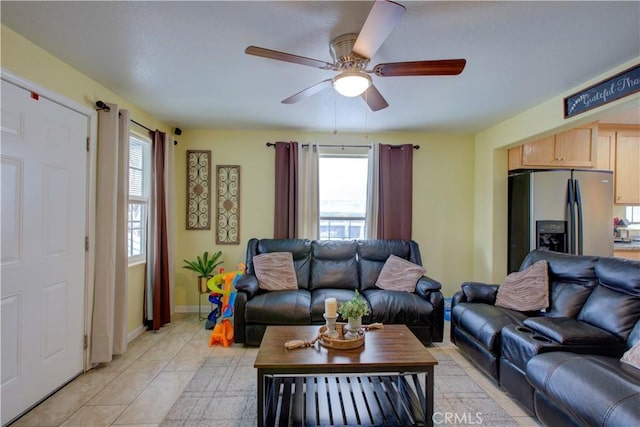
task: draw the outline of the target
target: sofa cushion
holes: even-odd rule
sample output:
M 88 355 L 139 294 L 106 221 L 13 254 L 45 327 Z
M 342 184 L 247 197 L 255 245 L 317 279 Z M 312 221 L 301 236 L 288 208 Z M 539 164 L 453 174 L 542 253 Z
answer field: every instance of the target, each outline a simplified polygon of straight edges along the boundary
M 428 325 L 432 324 L 432 319 L 433 307 L 431 303 L 416 294 L 399 291 L 394 291 L 375 289 L 369 289 L 362 292 L 362 294 L 368 302 L 371 309 L 371 313 L 369 317 L 371 322 L 380 322 L 384 324 L 404 324 L 408 326 L 413 325 Z
M 253 258 L 253 262 L 256 276 L 260 287 L 258 288 L 271 291 L 294 290 L 298 289 L 296 275 L 295 273 L 292 254 L 289 252 L 274 252 L 272 253 L 266 253 L 258 255 Z
M 266 292 L 257 295 L 250 299 L 246 302 L 244 315 L 245 323 L 258 323 L 266 325 L 302 325 L 311 323 L 310 306 L 310 292 L 306 290 L 288 290 L 277 292 Z
M 630 365 L 640 370 L 640 343 L 637 343 L 623 354 L 621 361 Z
M 595 287 L 595 281 L 587 284 L 571 282 L 566 282 L 562 280 L 556 280 L 550 286 L 550 306 L 546 314 L 551 317 L 570 317 L 575 318 L 579 313 L 590 294 Z
M 541 260 L 547 261 L 549 278 L 550 283 L 559 282 L 581 283 L 585 285 L 593 285 L 596 280 L 595 267 L 598 257 L 583 256 L 578 256 L 544 250 L 534 250 L 529 253 L 523 261 L 520 270 L 523 270 L 528 267 Z
M 565 352 L 552 352 L 535 356 L 526 365 L 526 377 L 530 384 L 556 406 L 571 417 L 576 424 L 598 426 L 635 426 L 640 418 L 640 370 L 621 363 L 617 358 L 589 355 L 581 355 Z
M 600 346 L 621 345 L 622 341 L 616 336 L 609 332 L 586 323 L 572 318 L 567 318 L 540 317 L 525 319 L 524 325 L 534 331 L 558 343 L 565 345 L 596 345 Z
M 323 315 L 325 311 L 325 299 L 331 297 L 336 298 L 338 306 L 342 303 L 350 300 L 353 298 L 355 291 L 348 289 L 340 289 L 325 288 L 314 290 L 311 294 L 311 323 L 324 323 L 325 321 Z M 366 323 L 368 323 L 366 317 L 362 320 Z M 340 318 L 339 321 L 344 321 L 345 319 Z
M 311 265 L 311 279 L 309 289 L 314 290 L 324 288 L 347 289 L 353 290 L 358 288 L 359 282 L 356 254 L 357 241 L 312 241 L 311 246 L 313 255 Z
M 635 260 L 611 257 L 600 259 L 595 268 L 596 274 L 601 285 L 633 296 L 640 297 L 640 262 Z
M 394 255 L 418 265 L 422 265 L 422 263 L 417 245 L 414 241 L 387 239 L 383 240 L 364 240 L 358 242 L 357 253 L 358 253 L 360 273 L 360 290 L 374 288 L 379 275 L 383 267 L 390 255 Z
M 409 292 L 415 292 L 417 281 L 425 274 L 425 269 L 421 266 L 410 262 L 404 259 L 394 255 L 390 255 L 384 265 L 376 282 L 376 286 L 382 289 L 389 290 Z
M 262 253 L 281 252 L 290 252 L 292 255 L 299 289 L 307 289 L 309 284 L 310 272 L 311 246 L 311 241 L 304 239 L 259 239 L 253 238 L 249 240 L 247 248 L 247 274 L 255 274 L 253 263 L 253 257 Z
M 544 309 L 549 306 L 549 287 L 547 271 L 547 262 L 542 260 L 521 271 L 509 274 L 505 279 L 502 285 L 498 288 L 495 305 L 506 308 L 519 311 L 535 311 Z
M 520 325 L 530 314 L 511 310 L 487 304 L 477 303 L 459 303 L 452 310 L 451 314 L 453 323 L 458 327 L 463 330 L 492 353 L 497 355 L 500 354 L 500 332 L 503 327 L 507 325 Z
M 603 286 L 599 285 L 592 292 L 587 300 L 578 316 L 578 319 L 585 322 L 608 331 L 618 336 L 622 341 L 626 341 L 628 335 L 640 316 L 640 298 L 616 291 Z

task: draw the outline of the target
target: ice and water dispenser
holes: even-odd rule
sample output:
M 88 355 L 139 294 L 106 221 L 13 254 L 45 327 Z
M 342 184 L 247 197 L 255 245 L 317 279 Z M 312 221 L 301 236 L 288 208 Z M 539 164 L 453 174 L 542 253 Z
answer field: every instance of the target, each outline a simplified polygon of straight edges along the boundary
M 540 220 L 536 222 L 536 248 L 540 249 L 566 253 L 568 252 L 568 247 L 567 222 L 565 221 Z

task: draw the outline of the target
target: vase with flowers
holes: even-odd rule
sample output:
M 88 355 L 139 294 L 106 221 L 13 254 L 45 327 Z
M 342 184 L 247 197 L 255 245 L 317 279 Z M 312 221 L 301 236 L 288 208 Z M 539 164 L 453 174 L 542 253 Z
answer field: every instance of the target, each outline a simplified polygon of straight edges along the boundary
M 343 319 L 347 319 L 347 323 L 344 327 L 345 331 L 344 336 L 347 339 L 357 338 L 362 325 L 362 317 L 368 315 L 370 312 L 370 308 L 366 300 L 360 295 L 356 289 L 353 298 L 350 300 L 340 304 L 337 311 Z

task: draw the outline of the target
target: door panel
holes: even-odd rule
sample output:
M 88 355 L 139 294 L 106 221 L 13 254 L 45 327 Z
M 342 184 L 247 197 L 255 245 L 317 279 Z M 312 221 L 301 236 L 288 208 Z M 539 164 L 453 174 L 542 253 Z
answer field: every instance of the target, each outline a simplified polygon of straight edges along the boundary
M 78 374 L 83 371 L 84 302 L 85 284 L 85 252 L 84 247 L 86 204 L 86 139 L 88 131 L 87 117 L 42 97 L 32 97 L 31 93 L 2 80 L 2 148 L 1 152 L 2 170 L 2 297 L 2 424 L 6 424 Z
M 613 227 L 612 223 L 613 215 L 613 174 L 605 172 L 590 172 L 574 171 L 574 177 L 579 183 L 582 198 L 583 232 L 583 255 L 613 256 Z
M 530 250 L 536 249 L 537 245 L 536 225 L 538 221 L 562 221 L 567 220 L 567 183 L 571 176 L 569 170 L 531 172 L 531 194 L 532 211 L 530 227 Z

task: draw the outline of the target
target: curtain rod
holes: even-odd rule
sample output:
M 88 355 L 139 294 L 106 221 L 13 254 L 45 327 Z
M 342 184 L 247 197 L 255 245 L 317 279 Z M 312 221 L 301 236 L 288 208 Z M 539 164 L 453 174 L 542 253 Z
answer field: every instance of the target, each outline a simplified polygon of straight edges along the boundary
M 320 147 L 327 147 L 340 148 L 344 149 L 345 148 L 366 148 L 370 149 L 372 147 L 369 145 L 331 145 L 319 144 Z M 267 142 L 266 145 L 268 147 L 275 147 L 276 143 Z M 394 148 L 399 148 L 402 146 L 400 145 L 392 145 L 389 147 Z M 421 147 L 418 145 L 413 145 L 413 148 L 417 150 Z M 300 146 L 304 147 L 308 147 L 310 145 L 308 144 L 303 144 Z
M 110 107 L 104 103 L 105 102 L 98 100 L 95 104 L 98 109 L 105 111 L 110 111 Z M 150 132 L 154 132 L 153 130 L 142 124 L 132 119 L 130 119 L 131 122 L 145 129 Z

